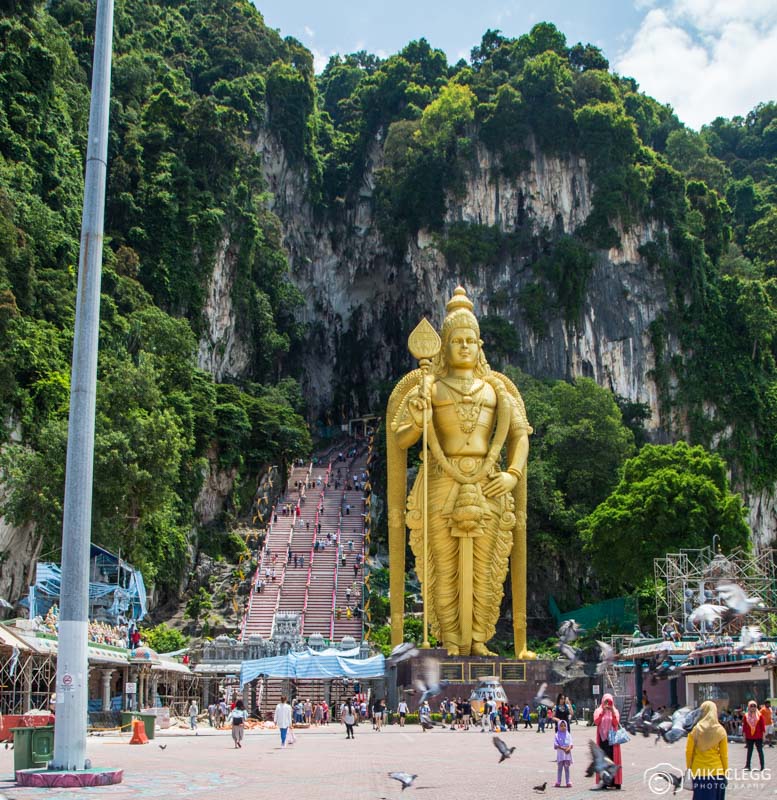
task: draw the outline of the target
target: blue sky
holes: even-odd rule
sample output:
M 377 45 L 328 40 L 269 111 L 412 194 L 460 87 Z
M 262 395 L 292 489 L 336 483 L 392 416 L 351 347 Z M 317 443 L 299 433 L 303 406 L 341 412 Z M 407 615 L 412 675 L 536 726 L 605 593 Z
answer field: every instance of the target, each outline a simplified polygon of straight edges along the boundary
M 564 32 L 569 43 L 590 42 L 602 48 L 614 69 L 637 79 L 644 90 L 661 101 L 672 103 L 681 119 L 695 129 L 718 116 L 744 115 L 758 102 L 777 99 L 777 0 L 552 0 L 428 0 L 381 2 L 374 0 L 335 0 L 329 3 L 309 0 L 254 0 L 269 26 L 296 37 L 312 50 L 319 70 L 332 53 L 346 53 L 364 49 L 382 56 L 391 55 L 413 39 L 426 37 L 433 46 L 443 49 L 452 63 L 467 55 L 487 28 L 500 29 L 505 35 L 516 36 L 526 32 L 538 21 L 551 21 Z

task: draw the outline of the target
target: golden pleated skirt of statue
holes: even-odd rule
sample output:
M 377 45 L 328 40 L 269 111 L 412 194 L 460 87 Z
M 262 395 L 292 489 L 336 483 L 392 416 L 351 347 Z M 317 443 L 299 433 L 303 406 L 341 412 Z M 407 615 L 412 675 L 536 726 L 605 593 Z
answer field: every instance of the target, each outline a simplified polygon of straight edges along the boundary
M 483 459 L 469 456 L 448 459 L 463 477 L 473 476 L 474 482 L 459 482 L 445 473 L 429 454 L 428 494 L 429 498 L 428 531 L 429 561 L 428 576 L 423 560 L 423 464 L 420 469 L 407 503 L 407 525 L 410 530 L 410 544 L 415 556 L 416 570 L 422 583 L 428 579 L 429 615 L 433 635 L 447 648 L 462 655 L 469 655 L 473 643 L 485 644 L 493 637 L 499 614 L 516 521 L 513 496 L 509 493 L 497 498 L 488 498 L 482 493 L 488 477 L 476 483 L 476 475 L 483 463 Z

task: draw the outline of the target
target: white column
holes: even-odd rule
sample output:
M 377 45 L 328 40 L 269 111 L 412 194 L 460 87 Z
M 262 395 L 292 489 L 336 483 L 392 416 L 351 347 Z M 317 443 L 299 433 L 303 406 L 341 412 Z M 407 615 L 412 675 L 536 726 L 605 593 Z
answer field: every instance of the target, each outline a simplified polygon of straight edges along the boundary
M 102 711 L 110 711 L 111 707 L 111 686 L 114 670 L 112 669 L 101 669 L 102 681 Z

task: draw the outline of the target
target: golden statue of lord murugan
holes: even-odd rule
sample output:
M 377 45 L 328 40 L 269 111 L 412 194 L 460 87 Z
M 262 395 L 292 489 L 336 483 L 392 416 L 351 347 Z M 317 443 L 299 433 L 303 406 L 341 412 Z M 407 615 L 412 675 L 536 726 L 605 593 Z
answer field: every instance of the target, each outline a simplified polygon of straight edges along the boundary
M 493 655 L 486 644 L 494 635 L 510 558 L 516 658 L 533 658 L 526 646 L 526 468 L 531 430 L 518 389 L 507 377 L 490 369 L 483 352 L 478 323 L 464 289 L 458 286 L 447 306 L 440 339 L 429 324 L 427 336 L 437 340 L 437 354 L 397 382 L 387 407 L 388 504 L 392 646 L 403 642 L 406 526 L 409 530 L 416 570 L 423 586 L 432 633 L 451 655 Z M 429 451 L 408 497 L 407 492 L 407 450 L 422 438 L 425 415 Z M 424 558 L 424 510 L 427 518 L 428 565 Z

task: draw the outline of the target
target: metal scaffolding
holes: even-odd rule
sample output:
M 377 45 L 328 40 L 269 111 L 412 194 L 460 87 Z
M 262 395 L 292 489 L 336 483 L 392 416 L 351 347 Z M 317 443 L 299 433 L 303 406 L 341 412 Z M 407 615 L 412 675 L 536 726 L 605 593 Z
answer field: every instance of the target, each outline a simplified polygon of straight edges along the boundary
M 726 556 L 719 552 L 714 555 L 710 547 L 684 550 L 654 559 L 654 574 L 656 586 L 656 615 L 659 628 L 672 617 L 684 634 L 721 635 L 737 636 L 742 626 L 762 623 L 768 615 L 777 612 L 777 569 L 775 565 L 775 549 L 764 549 L 753 552 L 738 549 Z M 694 609 L 703 603 L 720 604 L 716 587 L 725 583 L 734 583 L 742 587 L 748 597 L 759 597 L 763 605 L 745 616 L 724 615 L 722 619 L 701 630 L 687 619 Z

